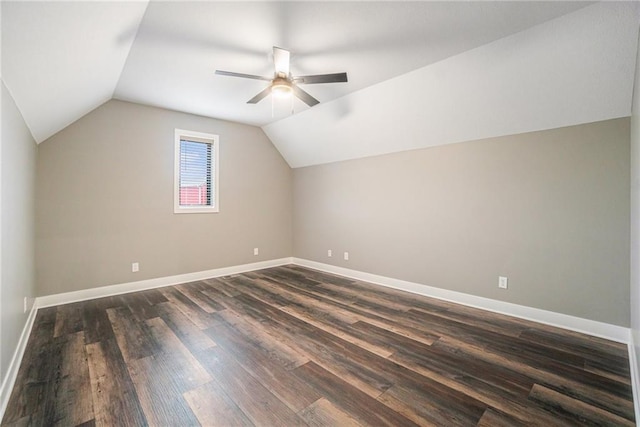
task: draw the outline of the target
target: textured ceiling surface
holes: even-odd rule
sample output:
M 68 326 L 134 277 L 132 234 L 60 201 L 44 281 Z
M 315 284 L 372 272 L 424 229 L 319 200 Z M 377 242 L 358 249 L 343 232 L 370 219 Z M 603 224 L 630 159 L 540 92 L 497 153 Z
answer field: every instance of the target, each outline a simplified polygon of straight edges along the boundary
M 261 126 L 292 167 L 296 167 L 483 137 L 620 114 L 629 100 L 629 63 L 635 62 L 635 51 L 631 51 L 637 41 L 637 7 L 630 2 L 603 4 L 590 2 L 536 1 L 498 2 L 489 1 L 293 2 L 144 1 L 120 2 L 2 2 L 2 78 L 37 142 L 44 140 L 111 98 Z M 254 106 L 245 102 L 267 86 L 267 82 L 214 75 L 216 69 L 271 76 L 273 45 L 292 50 L 291 70 L 294 75 L 348 72 L 349 82 L 303 87 L 322 103 L 312 108 L 299 101 L 266 99 Z M 583 105 L 596 98 L 600 106 Z M 502 114 L 510 120 L 495 119 Z

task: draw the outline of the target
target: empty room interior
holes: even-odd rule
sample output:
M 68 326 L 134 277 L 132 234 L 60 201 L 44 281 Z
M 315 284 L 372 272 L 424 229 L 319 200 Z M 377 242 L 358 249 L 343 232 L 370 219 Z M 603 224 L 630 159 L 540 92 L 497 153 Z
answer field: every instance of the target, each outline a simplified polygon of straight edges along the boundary
M 640 385 L 640 1 L 367 1 L 345 2 L 102 1 L 0 2 L 1 42 L 0 254 L 0 425 L 5 426 L 297 426 L 489 426 L 638 425 Z

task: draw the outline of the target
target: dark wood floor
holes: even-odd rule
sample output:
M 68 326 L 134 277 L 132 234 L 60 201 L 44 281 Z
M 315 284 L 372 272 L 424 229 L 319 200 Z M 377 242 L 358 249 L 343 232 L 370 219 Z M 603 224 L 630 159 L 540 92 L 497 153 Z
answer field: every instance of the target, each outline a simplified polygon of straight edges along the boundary
M 539 425 L 635 425 L 626 346 L 608 341 L 293 266 L 287 266 L 39 310 L 34 327 L 2 425 L 113 425 L 209 426 L 262 425 L 266 426 L 433 425 L 444 426 L 467 425 L 498 426 Z

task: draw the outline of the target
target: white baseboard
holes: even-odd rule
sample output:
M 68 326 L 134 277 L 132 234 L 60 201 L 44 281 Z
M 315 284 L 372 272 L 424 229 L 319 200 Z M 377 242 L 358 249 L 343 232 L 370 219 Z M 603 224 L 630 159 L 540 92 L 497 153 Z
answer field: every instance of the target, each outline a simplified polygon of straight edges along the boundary
M 563 314 L 477 296 L 383 276 L 293 257 L 265 261 L 178 275 L 107 286 L 40 297 L 36 298 L 35 307 L 39 308 L 52 306 L 150 289 L 234 274 L 293 263 L 299 265 L 368 282 L 465 305 L 571 330 L 628 344 L 630 337 L 630 329 L 619 326 Z
M 227 267 L 203 271 L 170 276 L 113 285 L 45 296 L 36 298 L 36 306 L 40 308 L 59 305 L 116 295 L 195 281 L 216 277 L 219 277 L 288 264 L 292 263 L 292 258 L 277 259 Z
M 2 420 L 14 385 L 16 380 L 19 369 L 26 347 L 37 313 L 37 307 L 35 302 L 32 307 L 19 339 L 18 343 L 11 360 L 7 372 L 0 389 L 0 421 Z
M 6 375 L 0 389 L 0 420 L 2 420 L 11 394 L 38 309 L 46 307 L 82 301 L 109 296 L 122 294 L 211 278 L 237 274 L 244 272 L 279 266 L 292 263 L 292 257 L 271 260 L 215 269 L 166 277 L 144 280 L 135 282 L 125 283 L 45 296 L 36 298 L 22 332 L 16 349 L 14 353 Z
M 530 307 L 491 299 L 406 281 L 368 273 L 294 257 L 293 263 L 302 266 L 393 288 L 421 295 L 435 298 L 473 307 L 537 322 L 599 337 L 622 343 L 628 344 L 630 332 L 629 328 Z
M 38 309 L 51 306 L 122 294 L 222 276 L 284 265 L 291 263 L 306 267 L 409 292 L 533 321 L 608 339 L 628 345 L 629 357 L 636 415 L 636 419 L 640 421 L 640 397 L 640 381 L 636 360 L 635 341 L 630 329 L 591 320 L 472 295 L 382 276 L 299 258 L 291 257 L 221 268 L 166 277 L 145 280 L 40 297 L 35 300 L 10 364 L 7 374 L 0 389 L 0 421 L 3 417 Z
M 632 329 L 630 331 L 628 349 L 630 369 L 631 382 L 633 394 L 635 416 L 636 420 L 636 425 L 640 425 L 640 378 L 638 370 L 638 362 L 636 348 L 636 340 Z

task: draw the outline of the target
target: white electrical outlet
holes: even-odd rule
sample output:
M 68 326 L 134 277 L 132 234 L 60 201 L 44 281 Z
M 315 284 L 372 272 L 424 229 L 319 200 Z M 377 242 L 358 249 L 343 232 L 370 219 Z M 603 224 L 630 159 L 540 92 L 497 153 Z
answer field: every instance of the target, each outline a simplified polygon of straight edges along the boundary
M 28 298 L 26 297 L 24 297 L 23 304 L 23 313 L 26 313 L 27 312 Z
M 327 252 L 327 256 L 330 257 L 332 257 L 332 251 L 330 248 Z
M 349 260 L 349 254 L 348 252 L 344 252 L 344 260 Z
M 260 255 L 259 254 L 259 248 L 255 247 L 257 248 L 254 248 L 253 252 L 254 256 Z
M 503 289 L 507 289 L 508 287 L 508 278 L 503 276 L 499 276 L 498 285 L 499 288 Z
M 139 270 L 139 263 L 137 262 L 133 262 L 135 263 L 132 263 L 131 267 L 131 271 L 134 272 L 138 272 Z

